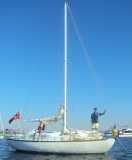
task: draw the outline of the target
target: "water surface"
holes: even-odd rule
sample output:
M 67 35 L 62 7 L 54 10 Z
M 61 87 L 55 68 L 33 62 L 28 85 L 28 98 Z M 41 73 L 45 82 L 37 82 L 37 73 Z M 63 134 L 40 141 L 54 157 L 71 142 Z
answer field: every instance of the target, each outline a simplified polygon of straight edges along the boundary
M 34 154 L 36 153 L 31 154 L 27 153 L 17 152 L 8 146 L 6 140 L 0 140 L 0 160 L 132 160 L 132 138 L 120 138 L 119 143 L 116 142 L 116 143 L 112 149 L 111 151 L 104 155 L 105 154 L 100 154 L 82 155 L 56 155 Z

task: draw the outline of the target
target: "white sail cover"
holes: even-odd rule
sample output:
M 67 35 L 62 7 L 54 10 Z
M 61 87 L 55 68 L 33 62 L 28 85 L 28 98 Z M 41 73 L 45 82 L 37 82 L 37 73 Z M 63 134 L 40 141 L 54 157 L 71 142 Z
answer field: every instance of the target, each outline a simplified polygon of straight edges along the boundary
M 62 119 L 64 115 L 64 105 L 61 105 L 58 112 L 53 116 L 45 119 L 46 123 L 56 122 Z
M 45 118 L 47 117 L 42 117 L 38 119 L 35 119 L 29 120 L 27 122 L 31 121 L 29 122 L 34 122 L 45 121 L 45 123 L 54 123 L 62 119 L 64 115 L 64 105 L 60 105 L 59 111 L 53 116 L 51 117 Z

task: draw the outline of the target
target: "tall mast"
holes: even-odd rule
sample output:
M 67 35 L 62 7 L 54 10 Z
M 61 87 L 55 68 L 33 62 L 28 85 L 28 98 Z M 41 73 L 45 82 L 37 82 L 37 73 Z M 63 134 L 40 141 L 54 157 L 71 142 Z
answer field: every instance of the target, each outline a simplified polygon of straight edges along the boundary
M 66 117 L 67 109 L 67 1 L 65 0 L 64 11 L 64 125 L 63 132 L 65 133 L 67 129 L 66 124 L 67 126 L 67 115 Z

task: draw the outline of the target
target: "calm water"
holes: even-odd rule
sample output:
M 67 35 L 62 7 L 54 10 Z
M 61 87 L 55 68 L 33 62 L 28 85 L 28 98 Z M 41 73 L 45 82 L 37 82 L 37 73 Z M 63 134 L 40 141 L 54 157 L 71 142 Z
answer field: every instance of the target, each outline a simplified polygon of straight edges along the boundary
M 120 139 L 120 144 L 118 143 L 116 143 L 112 150 L 108 153 L 105 155 L 68 155 L 51 155 L 33 154 L 23 153 L 17 152 L 10 148 L 6 142 L 5 140 L 0 140 L 0 160 L 132 160 L 132 138 L 124 138 Z

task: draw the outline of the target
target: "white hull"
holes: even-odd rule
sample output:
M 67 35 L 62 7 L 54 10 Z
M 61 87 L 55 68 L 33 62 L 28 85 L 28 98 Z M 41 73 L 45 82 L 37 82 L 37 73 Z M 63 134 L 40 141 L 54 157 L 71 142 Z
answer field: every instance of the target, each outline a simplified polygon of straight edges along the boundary
M 121 135 L 120 133 L 119 137 L 125 137 L 123 138 L 128 137 L 132 137 L 132 134 L 123 134 Z
M 111 149 L 115 141 L 113 138 L 109 138 L 109 139 L 100 140 L 92 141 L 35 141 L 25 140 L 7 139 L 7 140 L 10 146 L 15 149 L 20 151 L 33 152 L 49 153 L 66 154 L 81 154 L 100 153 L 104 153 Z

